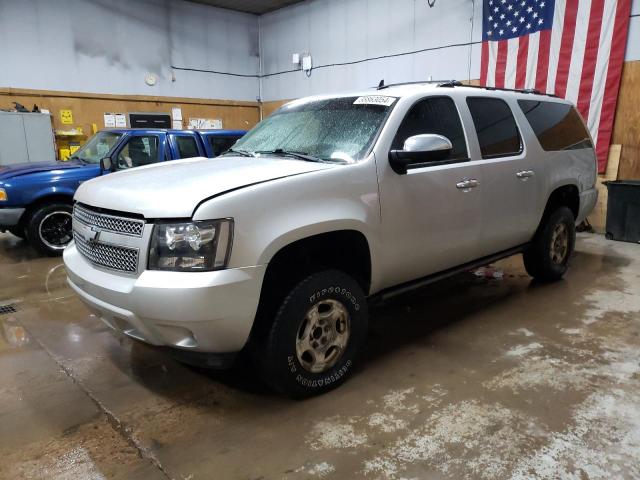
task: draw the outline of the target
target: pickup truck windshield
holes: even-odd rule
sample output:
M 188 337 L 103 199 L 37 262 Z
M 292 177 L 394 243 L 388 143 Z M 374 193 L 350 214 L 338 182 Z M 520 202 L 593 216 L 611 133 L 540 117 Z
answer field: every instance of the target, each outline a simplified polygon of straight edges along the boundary
M 284 155 L 305 160 L 336 161 L 351 162 L 364 158 L 397 98 L 378 95 L 361 97 L 346 97 L 298 102 L 294 102 L 285 106 L 261 122 L 233 146 L 233 151 L 247 154 Z
M 115 144 L 123 134 L 105 131 L 103 132 L 99 132 L 92 137 L 78 150 L 71 156 L 71 159 L 78 159 L 86 163 L 94 164 L 98 164 L 102 158 L 108 155 Z

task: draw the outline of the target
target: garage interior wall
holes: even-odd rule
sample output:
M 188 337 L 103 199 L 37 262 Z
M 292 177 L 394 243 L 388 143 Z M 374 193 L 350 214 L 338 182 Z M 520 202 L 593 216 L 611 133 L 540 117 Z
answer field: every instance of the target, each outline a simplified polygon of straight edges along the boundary
M 437 0 L 432 9 L 425 0 L 310 0 L 260 16 L 261 51 L 263 70 L 262 86 L 263 114 L 272 112 L 288 99 L 327 92 L 373 87 L 382 79 L 387 83 L 432 79 L 478 80 L 480 76 L 482 0 Z M 640 178 L 640 0 L 632 0 L 632 8 L 624 67 L 612 142 L 623 145 L 618 178 Z M 291 53 L 311 53 L 314 67 L 309 78 L 301 71 L 292 71 Z
M 260 118 L 259 108 L 265 116 L 287 100 L 308 95 L 372 87 L 382 79 L 387 83 L 427 79 L 475 80 L 479 79 L 482 0 L 437 0 L 432 9 L 426 0 L 309 0 L 258 17 L 180 0 L 25 0 L 0 0 L 0 63 L 0 108 L 10 107 L 13 100 L 30 107 L 32 102 L 51 110 L 57 123 L 57 108 L 74 108 L 79 125 L 102 124 L 102 112 L 157 111 L 168 113 L 175 103 L 183 107 L 185 117 L 222 118 L 225 128 L 251 128 Z M 640 178 L 640 0 L 632 0 L 632 15 L 613 139 L 613 143 L 623 144 L 620 168 L 620 178 Z M 311 53 L 314 67 L 309 77 L 291 63 L 292 53 Z M 156 86 L 145 85 L 145 76 L 151 72 L 158 78 Z M 235 73 L 225 76 L 213 71 Z
M 16 100 L 31 110 L 34 104 L 52 111 L 55 130 L 81 127 L 84 132 L 91 133 L 91 123 L 104 128 L 103 113 L 150 112 L 171 113 L 171 106 L 182 106 L 185 125 L 189 117 L 222 119 L 224 128 L 251 128 L 259 119 L 259 77 L 258 20 L 256 16 L 179 0 L 0 0 L 0 108 L 10 108 Z M 229 77 L 193 71 L 172 69 L 171 65 L 184 68 L 228 71 L 253 77 Z M 74 125 L 60 125 L 59 109 L 72 109 Z M 146 85 L 145 79 L 148 74 L 154 75 L 157 81 L 153 86 Z

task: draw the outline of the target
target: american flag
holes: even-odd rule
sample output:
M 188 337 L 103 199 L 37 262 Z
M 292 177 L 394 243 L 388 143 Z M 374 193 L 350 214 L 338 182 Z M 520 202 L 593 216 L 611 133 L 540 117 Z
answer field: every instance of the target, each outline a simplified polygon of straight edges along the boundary
M 612 130 L 626 42 L 632 0 L 483 0 L 483 34 L 480 84 L 503 88 L 534 89 L 568 99 L 575 104 L 585 120 L 595 142 L 600 173 L 605 169 Z

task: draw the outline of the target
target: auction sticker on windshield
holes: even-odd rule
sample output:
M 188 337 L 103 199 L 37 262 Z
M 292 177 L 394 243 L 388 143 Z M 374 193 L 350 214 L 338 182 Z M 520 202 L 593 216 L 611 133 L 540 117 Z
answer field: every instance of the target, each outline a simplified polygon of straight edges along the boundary
M 375 105 L 388 106 L 392 105 L 395 101 L 396 97 L 385 96 L 379 95 L 370 95 L 364 96 L 359 97 L 354 101 L 354 105 L 357 104 L 364 104 Z

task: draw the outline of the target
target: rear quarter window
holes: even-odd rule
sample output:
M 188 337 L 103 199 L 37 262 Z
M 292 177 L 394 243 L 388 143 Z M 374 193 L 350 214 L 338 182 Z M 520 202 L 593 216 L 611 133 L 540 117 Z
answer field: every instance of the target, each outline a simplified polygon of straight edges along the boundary
M 589 134 L 575 108 L 568 104 L 533 100 L 519 100 L 518 103 L 534 132 L 540 144 L 545 151 L 556 151 L 576 149 L 593 148 Z

